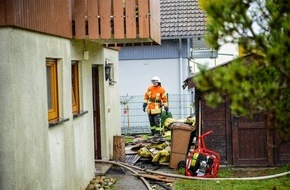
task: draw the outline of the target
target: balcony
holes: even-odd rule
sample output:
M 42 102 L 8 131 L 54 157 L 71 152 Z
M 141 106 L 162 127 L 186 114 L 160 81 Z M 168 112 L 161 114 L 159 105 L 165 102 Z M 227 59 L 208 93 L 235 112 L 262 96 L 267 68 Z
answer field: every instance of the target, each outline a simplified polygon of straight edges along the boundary
M 39 32 L 63 37 L 71 39 L 82 39 L 94 41 L 109 46 L 120 46 L 134 44 L 160 44 L 161 39 L 160 28 L 160 0 L 69 0 L 65 1 L 59 0 L 43 0 L 39 1 L 33 0 L 26 0 L 25 3 L 21 0 L 3 0 L 0 4 L 0 26 L 6 26 L 22 28 Z
M 73 35 L 75 39 L 86 39 L 96 41 L 107 46 L 122 46 L 126 44 L 147 43 L 160 44 L 160 0 L 86 0 L 88 1 L 80 0 L 75 0 L 74 6 L 73 23 Z

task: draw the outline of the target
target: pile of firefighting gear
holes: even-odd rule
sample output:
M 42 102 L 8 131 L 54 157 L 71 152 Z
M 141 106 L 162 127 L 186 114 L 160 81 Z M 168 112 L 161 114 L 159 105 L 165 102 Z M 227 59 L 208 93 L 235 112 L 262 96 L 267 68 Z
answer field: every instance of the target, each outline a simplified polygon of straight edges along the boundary
M 138 155 L 145 158 L 149 158 L 153 159 L 151 161 L 155 163 L 157 162 L 162 163 L 168 162 L 170 157 L 170 146 L 169 142 L 166 141 L 160 144 L 152 144 L 146 147 L 143 147 L 138 150 Z
M 195 126 L 195 118 L 193 117 L 187 117 L 186 119 L 182 119 L 168 118 L 165 121 L 162 130 L 162 135 L 159 137 L 150 137 L 150 136 L 146 139 L 141 136 L 136 136 L 133 142 L 134 145 L 131 147 L 138 147 L 137 153 L 141 158 L 145 158 L 151 160 L 151 162 L 156 163 L 168 163 L 170 158 L 171 148 L 171 129 L 170 127 L 175 123 L 184 123 L 193 126 Z

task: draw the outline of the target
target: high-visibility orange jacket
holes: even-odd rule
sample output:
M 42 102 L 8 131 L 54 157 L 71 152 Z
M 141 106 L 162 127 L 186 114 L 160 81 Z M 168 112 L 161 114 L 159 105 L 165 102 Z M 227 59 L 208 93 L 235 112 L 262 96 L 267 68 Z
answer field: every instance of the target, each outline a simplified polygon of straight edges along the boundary
M 158 112 L 161 113 L 162 104 L 164 107 L 168 107 L 167 101 L 167 97 L 165 89 L 161 86 L 160 85 L 156 86 L 150 85 L 144 95 L 144 102 L 147 103 L 147 110 L 148 114 L 158 114 Z

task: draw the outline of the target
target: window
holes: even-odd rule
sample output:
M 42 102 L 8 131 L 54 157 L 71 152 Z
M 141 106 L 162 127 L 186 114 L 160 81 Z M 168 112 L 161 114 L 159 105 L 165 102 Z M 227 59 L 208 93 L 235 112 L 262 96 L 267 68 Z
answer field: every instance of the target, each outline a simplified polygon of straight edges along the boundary
M 78 66 L 78 62 L 73 61 L 72 64 L 71 70 L 72 88 L 72 110 L 73 114 L 77 114 L 80 113 L 79 96 L 79 77 Z
M 47 84 L 47 91 L 48 115 L 48 119 L 49 121 L 58 119 L 59 118 L 58 101 L 58 89 L 57 82 L 58 84 L 57 77 L 57 61 L 55 60 L 46 60 L 46 66 Z

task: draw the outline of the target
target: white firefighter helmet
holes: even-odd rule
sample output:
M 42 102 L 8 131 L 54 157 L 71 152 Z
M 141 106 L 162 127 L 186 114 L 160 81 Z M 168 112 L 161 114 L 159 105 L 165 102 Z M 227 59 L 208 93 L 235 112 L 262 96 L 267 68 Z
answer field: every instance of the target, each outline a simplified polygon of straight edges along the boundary
M 158 76 L 154 76 L 151 80 L 152 83 L 155 82 L 161 83 L 161 81 L 159 77 Z

